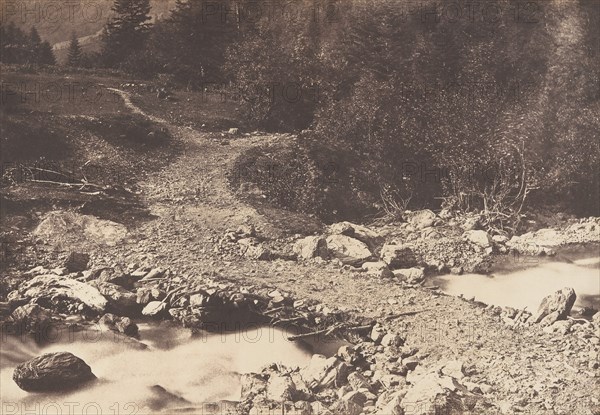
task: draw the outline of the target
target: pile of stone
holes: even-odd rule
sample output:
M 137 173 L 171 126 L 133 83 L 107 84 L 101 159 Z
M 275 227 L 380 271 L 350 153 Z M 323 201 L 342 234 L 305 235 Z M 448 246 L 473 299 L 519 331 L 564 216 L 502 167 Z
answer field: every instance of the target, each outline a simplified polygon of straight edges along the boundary
M 271 251 L 258 236 L 255 227 L 248 225 L 242 225 L 234 230 L 228 229 L 222 237 L 215 241 L 214 251 L 224 255 L 239 255 L 252 260 L 270 260 L 275 258 Z
M 342 415 L 379 414 L 383 415 L 417 413 L 459 413 L 486 408 L 490 406 L 486 401 L 482 389 L 489 391 L 489 387 L 468 382 L 463 362 L 448 362 L 429 369 L 422 368 L 420 364 L 422 360 L 417 349 L 407 346 L 400 335 L 377 324 L 372 330 L 370 338 L 355 345 L 342 346 L 334 356 L 328 358 L 322 355 L 314 355 L 308 366 L 301 368 L 289 368 L 279 365 L 270 365 L 260 372 L 242 375 L 242 413 L 256 414 L 277 413 L 302 414 L 337 414 Z
M 445 221 L 429 209 L 410 213 L 406 223 L 399 226 L 399 231 L 395 232 L 388 228 L 383 228 L 380 233 L 364 226 L 346 222 L 337 223 L 330 226 L 325 235 L 309 236 L 296 241 L 292 249 L 299 260 L 319 262 L 325 260 L 336 262 L 341 266 L 360 268 L 368 275 L 378 278 L 395 278 L 407 284 L 421 284 L 427 271 L 463 273 L 463 269 L 476 270 L 484 261 L 480 258 L 491 255 L 496 249 L 502 250 L 499 237 L 492 238 L 483 230 L 471 229 L 475 224 L 468 225 L 467 229 L 451 236 L 445 236 L 436 227 L 443 225 Z M 384 232 L 388 237 L 381 236 Z
M 535 313 L 531 313 L 525 310 L 520 310 L 510 307 L 504 307 L 488 306 L 488 310 L 501 317 L 502 321 L 507 325 L 513 327 L 527 327 L 534 326 L 541 327 L 543 331 L 549 334 L 554 334 L 565 335 L 571 333 L 588 340 L 591 345 L 595 345 L 600 344 L 600 335 L 597 333 L 600 328 L 600 312 L 596 312 L 591 319 L 579 318 L 574 318 L 570 316 L 574 304 L 576 300 L 576 292 L 571 288 L 564 288 L 544 298 Z

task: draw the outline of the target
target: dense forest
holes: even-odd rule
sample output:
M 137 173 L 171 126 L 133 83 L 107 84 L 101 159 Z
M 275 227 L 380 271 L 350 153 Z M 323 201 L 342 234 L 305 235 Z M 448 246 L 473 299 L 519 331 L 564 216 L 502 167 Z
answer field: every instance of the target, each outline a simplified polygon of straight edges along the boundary
M 475 6 L 468 0 L 451 2 L 388 0 L 304 0 L 285 2 L 234 0 L 178 0 L 168 17 L 152 22 L 150 0 L 115 0 L 111 17 L 103 30 L 101 52 L 80 58 L 74 38 L 68 64 L 112 68 L 143 78 L 167 79 L 170 87 L 192 90 L 224 89 L 243 104 L 249 124 L 266 130 L 298 132 L 297 147 L 277 152 L 259 151 L 250 153 L 237 162 L 240 170 L 275 164 L 283 171 L 277 181 L 256 183 L 278 204 L 325 217 L 348 217 L 382 213 L 394 216 L 407 208 L 428 207 L 484 212 L 490 226 L 504 226 L 519 220 L 520 214 L 532 206 L 573 211 L 580 215 L 600 214 L 600 85 L 600 20 L 597 4 L 591 0 L 527 2 L 519 0 L 496 0 Z M 2 61 L 51 63 L 45 44 L 10 27 L 2 29 Z

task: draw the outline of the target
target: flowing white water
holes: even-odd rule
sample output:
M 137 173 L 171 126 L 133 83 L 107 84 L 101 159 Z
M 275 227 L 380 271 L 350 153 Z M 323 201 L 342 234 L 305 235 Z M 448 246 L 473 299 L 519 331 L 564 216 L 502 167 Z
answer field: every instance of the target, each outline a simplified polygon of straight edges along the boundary
M 272 363 L 282 363 L 289 367 L 307 365 L 312 355 L 307 348 L 286 339 L 288 334 L 281 330 L 266 327 L 249 329 L 227 334 L 210 334 L 192 338 L 189 331 L 169 325 L 153 326 L 140 324 L 141 341 L 150 346 L 145 350 L 140 348 L 140 344 L 109 332 L 88 331 L 79 333 L 65 332 L 57 342 L 41 347 L 29 339 L 9 336 L 3 336 L 0 354 L 0 394 L 3 414 L 18 414 L 22 413 L 51 414 L 59 413 L 148 414 L 180 407 L 205 407 L 207 403 L 239 400 L 241 391 L 240 377 L 241 373 L 258 372 L 265 365 Z M 81 358 L 91 367 L 98 380 L 72 392 L 56 394 L 32 394 L 21 390 L 12 379 L 12 373 L 17 364 L 40 354 L 60 351 L 68 351 Z M 169 392 L 188 401 L 172 401 L 151 388 L 158 384 Z
M 542 262 L 535 266 L 529 268 L 516 270 L 495 272 L 490 275 L 473 274 L 459 275 L 447 275 L 436 277 L 430 280 L 432 284 L 437 285 L 445 292 L 452 295 L 461 295 L 467 298 L 475 297 L 478 301 L 499 306 L 507 306 L 521 309 L 526 307 L 530 312 L 535 312 L 544 297 L 567 286 L 574 289 L 577 295 L 576 307 L 583 307 L 600 308 L 600 257 L 578 259 L 571 262 Z

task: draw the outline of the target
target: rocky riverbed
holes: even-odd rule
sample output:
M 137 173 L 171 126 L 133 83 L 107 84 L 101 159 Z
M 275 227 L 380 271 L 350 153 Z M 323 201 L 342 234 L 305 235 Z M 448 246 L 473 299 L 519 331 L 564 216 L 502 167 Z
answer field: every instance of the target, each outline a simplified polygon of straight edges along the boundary
M 174 269 L 134 264 L 97 265 L 98 257 L 84 252 L 71 251 L 61 263 L 34 267 L 11 281 L 13 287 L 2 304 L 3 332 L 9 335 L 31 335 L 43 343 L 57 327 L 81 331 L 94 325 L 144 344 L 135 321 L 154 320 L 173 320 L 192 333 L 237 331 L 250 326 L 270 326 L 284 328 L 290 342 L 309 340 L 315 344 L 334 337 L 348 342 L 329 356 L 315 354 L 305 367 L 289 366 L 282 362 L 273 362 L 258 372 L 242 374 L 241 393 L 236 404 L 227 403 L 227 410 L 253 414 L 268 413 L 274 410 L 302 414 L 352 414 L 471 413 L 485 413 L 519 411 L 527 407 L 548 409 L 554 405 L 538 398 L 555 386 L 547 384 L 532 385 L 528 397 L 505 401 L 499 399 L 496 381 L 467 356 L 457 359 L 438 359 L 410 339 L 415 334 L 402 321 L 422 312 L 432 303 L 411 301 L 413 310 L 374 317 L 367 309 L 330 306 L 313 298 L 297 298 L 294 293 L 269 283 L 249 284 L 219 276 L 183 274 Z M 596 219 L 571 224 L 562 230 L 545 230 L 510 239 L 498 237 L 477 229 L 451 230 L 434 214 L 427 211 L 414 215 L 412 220 L 394 230 L 390 227 L 376 230 L 347 222 L 331 225 L 324 234 L 279 241 L 263 239 L 251 225 L 227 231 L 214 248 L 219 255 L 241 257 L 256 263 L 286 262 L 290 265 L 335 269 L 362 280 L 396 286 L 406 294 L 413 291 L 443 299 L 436 289 L 421 287 L 427 275 L 448 271 L 460 274 L 464 269 L 481 270 L 483 265 L 492 263 L 495 256 L 515 252 L 521 255 L 554 255 L 556 247 L 573 242 L 593 242 L 589 232 L 599 226 Z M 544 299 L 535 312 L 484 305 L 475 306 L 478 314 L 515 330 L 526 330 L 533 335 L 540 332 L 567 346 L 563 354 L 577 357 L 577 366 L 568 366 L 581 375 L 597 383 L 600 316 L 597 312 L 588 320 L 568 316 L 578 294 L 568 287 Z M 14 381 L 25 390 L 49 391 L 61 384 L 70 388 L 85 385 L 95 378 L 89 366 L 75 355 L 49 353 L 21 363 L 14 371 Z M 189 402 L 177 398 L 166 385 L 161 385 L 175 407 L 189 407 Z M 42 220 L 43 235 L 49 239 L 60 234 Z M 590 399 L 588 410 L 598 410 L 598 402 Z M 399 305 L 400 301 L 387 299 L 387 306 Z M 70 232 L 72 237 L 86 229 L 82 227 Z M 520 250 L 522 240 L 527 240 L 527 249 Z M 530 249 L 533 243 L 542 247 L 535 252 Z M 547 238 L 551 231 L 555 237 L 550 244 Z M 225 403 L 213 403 L 221 411 Z

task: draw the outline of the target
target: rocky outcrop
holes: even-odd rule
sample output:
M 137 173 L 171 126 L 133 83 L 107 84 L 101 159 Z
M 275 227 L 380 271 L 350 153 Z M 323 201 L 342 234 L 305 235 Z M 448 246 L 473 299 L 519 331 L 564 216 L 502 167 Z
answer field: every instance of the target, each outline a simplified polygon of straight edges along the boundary
M 13 379 L 21 389 L 31 392 L 43 392 L 67 390 L 77 387 L 96 378 L 91 369 L 83 360 L 70 353 L 65 352 L 45 354 L 18 365 L 13 374 Z
M 533 317 L 534 323 L 540 323 L 544 326 L 548 326 L 558 320 L 564 320 L 569 314 L 576 300 L 576 292 L 571 288 L 564 288 L 544 298 L 541 303 L 537 311 Z

